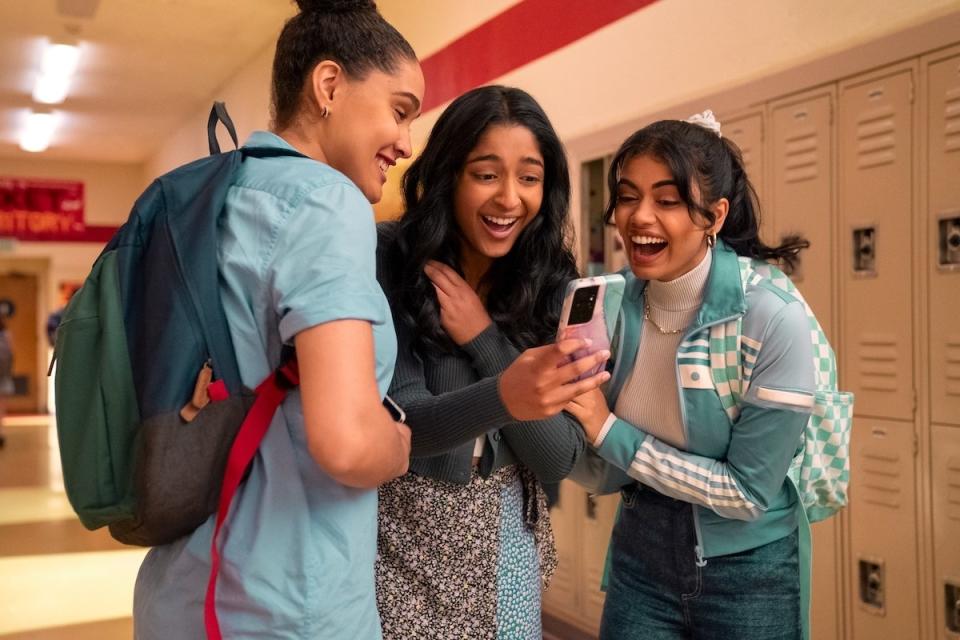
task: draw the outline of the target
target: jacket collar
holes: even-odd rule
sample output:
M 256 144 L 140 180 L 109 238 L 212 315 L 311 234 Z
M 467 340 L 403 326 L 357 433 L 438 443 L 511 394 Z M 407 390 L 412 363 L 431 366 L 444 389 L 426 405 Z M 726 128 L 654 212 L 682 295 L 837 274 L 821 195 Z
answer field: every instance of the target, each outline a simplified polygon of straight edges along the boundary
M 258 130 L 253 132 L 244 143 L 243 147 L 274 148 L 278 148 L 295 151 L 302 153 L 279 136 L 269 131 Z
M 696 317 L 695 324 L 697 328 L 728 318 L 743 315 L 746 310 L 746 306 L 741 279 L 738 255 L 722 241 L 718 239 L 713 250 L 712 262 L 704 296 L 704 300 Z M 640 304 L 648 281 L 636 278 L 628 266 L 620 272 L 626 279 L 625 297 Z

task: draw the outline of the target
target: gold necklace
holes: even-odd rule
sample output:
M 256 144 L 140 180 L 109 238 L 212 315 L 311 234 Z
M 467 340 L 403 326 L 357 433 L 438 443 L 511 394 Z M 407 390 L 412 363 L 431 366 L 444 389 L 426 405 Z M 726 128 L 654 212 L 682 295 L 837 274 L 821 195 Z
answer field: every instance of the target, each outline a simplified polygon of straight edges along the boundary
M 667 335 L 680 334 L 685 328 L 673 329 L 666 329 L 661 326 L 651 318 L 650 313 L 651 308 L 648 299 L 644 299 L 644 320 L 648 321 L 662 334 Z

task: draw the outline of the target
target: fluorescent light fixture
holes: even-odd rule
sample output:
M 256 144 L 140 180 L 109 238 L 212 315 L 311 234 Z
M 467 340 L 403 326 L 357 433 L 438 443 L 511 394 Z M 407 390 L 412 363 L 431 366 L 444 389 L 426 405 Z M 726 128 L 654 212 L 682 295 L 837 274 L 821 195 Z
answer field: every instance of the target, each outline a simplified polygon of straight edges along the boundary
M 25 129 L 22 131 L 20 139 L 20 148 L 29 152 L 40 152 L 47 149 L 51 141 L 56 125 L 56 118 L 55 114 L 48 112 L 31 112 L 28 117 Z
M 42 75 L 38 78 L 32 94 L 34 101 L 45 104 L 58 104 L 64 101 L 69 90 L 71 77 L 67 76 Z
M 76 69 L 79 58 L 80 49 L 77 44 L 58 43 L 49 41 L 43 55 L 41 76 L 51 76 L 70 77 Z
M 33 99 L 37 102 L 45 104 L 58 104 L 64 101 L 70 86 L 72 76 L 77 66 L 80 50 L 77 44 L 49 41 L 44 50 L 42 61 L 41 71 L 33 91 Z

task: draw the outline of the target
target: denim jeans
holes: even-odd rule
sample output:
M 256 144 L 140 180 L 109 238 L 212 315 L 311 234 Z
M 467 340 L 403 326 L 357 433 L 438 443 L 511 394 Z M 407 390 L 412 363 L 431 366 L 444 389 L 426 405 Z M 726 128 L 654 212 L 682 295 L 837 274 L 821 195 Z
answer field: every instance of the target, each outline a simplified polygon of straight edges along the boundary
M 705 566 L 698 568 L 695 555 L 696 537 L 691 504 L 664 496 L 652 489 L 637 485 L 624 490 L 621 514 L 613 533 L 611 567 L 600 633 L 601 640 L 671 640 L 680 638 L 719 640 L 798 640 L 802 637 L 797 532 L 763 546 L 730 555 L 708 558 Z

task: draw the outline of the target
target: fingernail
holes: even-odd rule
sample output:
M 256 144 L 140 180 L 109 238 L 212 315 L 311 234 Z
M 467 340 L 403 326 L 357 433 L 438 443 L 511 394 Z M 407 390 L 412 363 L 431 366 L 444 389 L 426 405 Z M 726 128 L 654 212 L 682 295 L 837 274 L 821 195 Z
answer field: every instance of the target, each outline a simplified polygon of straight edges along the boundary
M 592 345 L 593 343 L 592 339 L 588 338 L 583 338 L 584 343 L 586 347 L 588 347 Z
M 604 350 L 598 353 L 600 354 L 602 359 L 609 359 L 611 355 L 611 354 L 609 350 Z
M 611 373 L 607 371 L 603 371 L 601 374 L 602 381 L 607 381 L 612 377 Z

